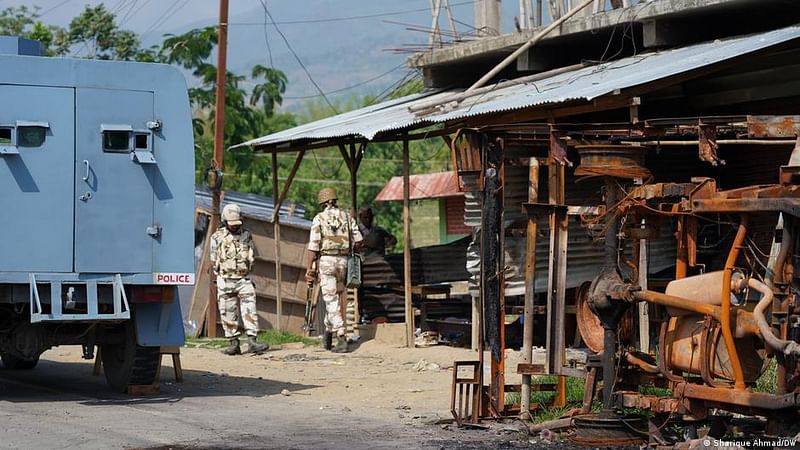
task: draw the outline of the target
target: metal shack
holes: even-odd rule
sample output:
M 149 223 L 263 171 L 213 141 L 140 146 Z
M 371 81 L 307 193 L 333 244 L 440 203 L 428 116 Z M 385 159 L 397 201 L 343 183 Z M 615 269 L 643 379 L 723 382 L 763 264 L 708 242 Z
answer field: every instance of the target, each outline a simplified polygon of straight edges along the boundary
M 83 345 L 85 358 L 91 358 L 96 344 L 101 350 L 106 378 L 112 388 L 123 392 L 129 384 L 149 384 L 154 380 L 161 346 L 184 343 L 176 285 L 193 283 L 192 230 L 194 159 L 190 110 L 184 77 L 174 68 L 166 65 L 41 57 L 39 42 L 0 36 L 0 97 L 4 103 L 0 114 L 0 209 L 3 213 L 4 231 L 0 236 L 0 356 L 8 369 L 29 369 L 36 365 L 42 352 L 56 345 Z
M 251 275 L 256 287 L 259 328 L 284 330 L 296 334 L 304 334 L 302 330 L 306 300 L 305 265 L 305 253 L 311 222 L 303 218 L 305 211 L 304 206 L 287 202 L 280 207 L 280 221 L 282 229 L 280 237 L 281 253 L 281 288 L 282 316 L 279 324 L 277 319 L 276 268 L 274 229 L 273 223 L 274 199 L 258 195 L 226 191 L 222 204 L 237 203 L 241 208 L 244 225 L 252 234 L 255 247 L 256 261 Z M 211 193 L 206 190 L 196 190 L 197 211 L 199 215 L 196 229 L 199 237 L 196 241 L 197 248 L 205 250 L 200 257 L 197 274 L 197 281 L 192 297 L 188 320 L 193 321 L 194 334 L 198 335 L 202 330 L 208 305 L 209 281 L 207 246 L 202 245 L 210 235 L 207 229 L 208 221 L 202 219 L 211 215 Z

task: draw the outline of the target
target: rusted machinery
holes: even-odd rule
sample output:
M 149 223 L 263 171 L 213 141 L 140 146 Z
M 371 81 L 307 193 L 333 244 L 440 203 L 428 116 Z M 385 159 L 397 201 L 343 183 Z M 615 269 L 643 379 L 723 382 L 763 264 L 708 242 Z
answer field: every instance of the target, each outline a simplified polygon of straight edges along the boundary
M 580 148 L 582 159 L 576 173 L 605 177 L 605 264 L 578 306 L 582 334 L 594 336 L 593 349 L 601 352 L 603 388 L 601 414 L 578 417 L 573 442 L 594 445 L 611 445 L 650 441 L 651 445 L 669 442 L 664 426 L 677 420 L 688 426 L 704 421 L 714 422 L 716 411 L 727 411 L 765 418 L 765 436 L 795 436 L 800 402 L 800 309 L 797 301 L 800 272 L 795 270 L 800 212 L 800 186 L 794 184 L 798 167 L 781 167 L 781 184 L 720 191 L 712 178 L 693 179 L 688 183 L 647 183 L 647 169 L 638 165 L 644 147 L 618 145 Z M 639 240 L 652 235 L 663 220 L 676 221 L 677 256 L 676 275 L 662 293 L 640 286 L 638 261 L 630 261 L 625 249 L 638 247 Z M 661 323 L 656 348 L 638 348 L 631 338 L 630 321 L 620 325 L 626 314 L 639 302 L 665 307 L 666 315 Z M 724 260 L 698 261 L 698 220 L 731 231 L 720 235 L 720 242 L 730 245 Z M 762 218 L 776 218 L 782 216 L 782 233 L 774 239 L 771 251 L 759 250 L 749 224 Z M 775 392 L 755 392 L 755 384 L 771 363 L 776 365 Z M 670 395 L 654 396 L 636 387 L 648 385 L 670 389 Z M 631 408 L 650 411 L 649 426 L 627 413 Z M 587 376 L 587 389 L 593 392 L 595 376 Z M 720 433 L 721 427 L 712 427 L 711 435 Z M 625 337 L 617 338 L 622 326 Z M 602 347 L 596 337 L 602 334 Z M 597 318 L 588 316 L 589 309 Z

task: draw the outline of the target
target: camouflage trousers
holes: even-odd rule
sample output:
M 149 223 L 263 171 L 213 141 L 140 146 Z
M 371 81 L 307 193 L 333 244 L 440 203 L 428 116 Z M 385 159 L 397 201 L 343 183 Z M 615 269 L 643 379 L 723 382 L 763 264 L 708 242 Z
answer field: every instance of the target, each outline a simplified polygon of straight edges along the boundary
M 218 306 L 223 327 L 226 337 L 236 337 L 240 335 L 240 322 L 248 335 L 256 336 L 258 332 L 258 320 L 256 306 L 256 294 L 253 282 L 247 278 L 236 279 L 217 276 L 217 285 Z
M 347 256 L 326 256 L 322 255 L 319 260 L 319 279 L 322 296 L 326 309 L 326 313 L 324 322 L 327 330 L 341 336 L 345 334 L 344 322 L 342 316 L 342 306 L 346 300 L 345 282 L 347 273 Z

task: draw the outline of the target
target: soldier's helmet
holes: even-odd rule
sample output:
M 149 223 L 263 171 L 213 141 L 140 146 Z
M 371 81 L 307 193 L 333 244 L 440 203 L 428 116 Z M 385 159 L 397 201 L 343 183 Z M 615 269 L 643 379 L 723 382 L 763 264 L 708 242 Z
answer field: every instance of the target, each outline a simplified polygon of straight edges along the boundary
M 320 190 L 319 195 L 319 204 L 325 203 L 329 201 L 338 199 L 336 191 L 333 188 L 327 187 Z
M 239 205 L 235 204 L 227 204 L 223 209 L 222 213 L 222 217 L 225 223 L 233 226 L 242 224 L 240 213 L 240 209 Z

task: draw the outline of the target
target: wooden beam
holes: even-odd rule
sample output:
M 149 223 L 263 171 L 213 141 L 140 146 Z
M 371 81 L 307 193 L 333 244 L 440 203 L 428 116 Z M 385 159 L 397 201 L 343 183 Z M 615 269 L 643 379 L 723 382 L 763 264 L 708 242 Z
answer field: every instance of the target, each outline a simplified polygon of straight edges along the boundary
M 282 280 L 282 275 L 281 256 L 280 249 L 281 245 L 280 230 L 280 215 L 275 213 L 273 223 L 274 231 L 275 253 L 276 286 L 275 290 L 276 306 L 276 320 L 275 329 L 281 332 L 282 328 L 281 320 L 283 316 L 282 312 L 282 294 L 281 290 Z M 272 152 L 272 185 L 273 197 L 278 197 L 278 167 L 277 152 Z
M 303 159 L 306 150 L 301 150 L 298 154 L 295 161 L 290 173 L 286 181 L 279 197 L 274 204 L 274 208 L 272 220 L 273 224 L 277 220 L 282 204 L 286 197 L 296 174 Z
M 524 317 L 522 363 L 530 364 L 533 360 L 534 322 L 535 296 L 535 275 L 537 228 L 537 219 L 529 216 L 527 226 L 526 256 L 525 263 L 525 282 Z M 537 158 L 530 158 L 529 165 L 528 203 L 538 203 L 539 163 Z M 523 374 L 522 378 L 520 419 L 525 420 L 530 420 L 531 374 Z
M 352 162 L 349 155 L 345 144 L 343 143 L 339 143 L 338 147 L 343 158 L 346 164 L 346 165 L 352 174 Z
M 409 141 L 405 140 L 403 142 L 403 233 L 404 255 L 404 289 L 405 311 L 406 335 L 406 341 L 407 347 L 414 348 L 414 317 L 412 305 L 411 278 L 411 242 L 410 235 L 411 231 L 410 226 L 410 182 Z

